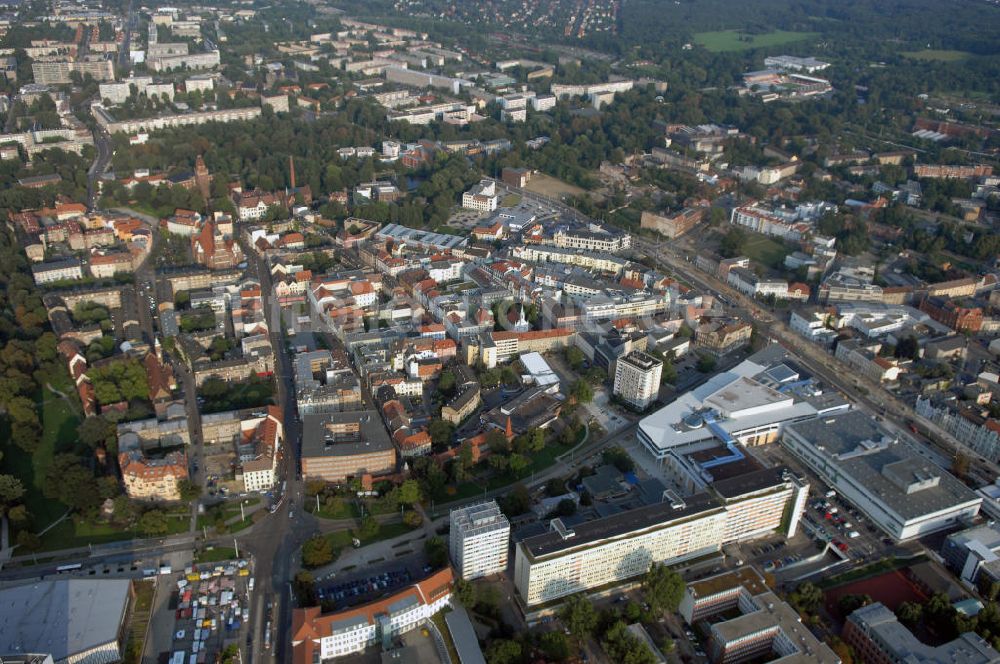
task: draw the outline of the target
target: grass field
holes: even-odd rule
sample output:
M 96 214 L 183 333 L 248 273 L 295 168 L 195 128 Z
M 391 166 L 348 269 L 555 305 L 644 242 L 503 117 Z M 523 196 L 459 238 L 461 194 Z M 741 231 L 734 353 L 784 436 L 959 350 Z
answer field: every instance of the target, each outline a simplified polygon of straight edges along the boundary
M 518 205 L 521 201 L 522 197 L 518 194 L 507 194 L 501 202 L 501 207 L 512 207 Z
M 751 235 L 744 244 L 743 253 L 753 261 L 766 265 L 772 268 L 780 267 L 788 251 L 782 244 L 761 235 Z
M 74 516 L 64 520 L 42 536 L 41 551 L 46 551 L 87 546 L 89 544 L 101 544 L 144 537 L 144 535 L 135 530 L 123 530 L 120 526 L 90 521 Z M 176 535 L 189 531 L 189 514 L 173 514 L 167 513 L 168 532 L 162 536 Z
M 197 552 L 194 557 L 194 563 L 208 563 L 235 560 L 237 557 L 235 548 L 230 547 L 215 547 Z
M 693 36 L 695 42 L 712 52 L 720 52 L 741 51 L 773 46 L 777 46 L 817 38 L 820 33 L 806 32 L 792 32 L 780 30 L 764 34 L 747 34 L 737 30 L 718 31 L 697 33 Z
M 532 192 L 555 199 L 560 200 L 565 196 L 573 196 L 581 194 L 586 190 L 545 174 L 539 173 L 532 176 L 531 180 L 527 184 L 525 189 Z
M 14 475 L 24 482 L 26 491 L 24 501 L 33 518 L 35 528 L 40 530 L 53 522 L 64 514 L 67 508 L 59 502 L 45 497 L 42 491 L 46 474 L 56 452 L 71 450 L 76 438 L 78 416 L 66 401 L 46 390 L 42 396 L 41 418 L 43 429 L 42 440 L 37 450 L 30 454 L 13 445 L 6 449 L 0 468 L 2 472 Z M 6 425 L 0 436 L 9 437 Z
M 902 55 L 908 58 L 916 60 L 929 61 L 954 62 L 969 58 L 972 54 L 964 51 L 950 50 L 941 50 L 927 49 L 929 50 L 902 52 Z

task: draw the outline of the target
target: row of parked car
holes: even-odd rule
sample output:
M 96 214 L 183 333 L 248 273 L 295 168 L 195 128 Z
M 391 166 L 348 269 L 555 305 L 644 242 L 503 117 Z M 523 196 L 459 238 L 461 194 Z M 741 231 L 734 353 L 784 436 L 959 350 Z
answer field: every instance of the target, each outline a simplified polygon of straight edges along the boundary
M 345 601 L 372 593 L 397 587 L 409 582 L 412 576 L 405 570 L 389 571 L 362 579 L 325 587 L 320 587 L 317 592 L 320 600 L 332 600 L 336 602 Z

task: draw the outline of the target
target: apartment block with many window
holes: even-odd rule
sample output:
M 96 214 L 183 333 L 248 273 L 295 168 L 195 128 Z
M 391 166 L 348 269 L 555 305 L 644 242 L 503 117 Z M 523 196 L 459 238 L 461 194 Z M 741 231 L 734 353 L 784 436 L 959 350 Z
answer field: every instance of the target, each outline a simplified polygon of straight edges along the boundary
M 663 366 L 661 361 L 641 351 L 634 351 L 617 360 L 613 389 L 613 394 L 621 398 L 630 405 L 639 410 L 644 410 L 658 398 Z
M 674 564 L 716 552 L 726 543 L 751 539 L 785 527 L 793 534 L 803 508 L 808 486 L 795 480 L 783 469 L 774 468 L 715 482 L 709 490 L 682 498 L 666 490 L 661 502 L 586 522 L 569 529 L 558 519 L 553 520 L 549 532 L 522 540 L 515 547 L 514 583 L 521 600 L 528 606 L 538 605 L 572 594 L 627 580 L 645 573 L 654 562 Z
M 449 540 L 451 557 L 461 579 L 469 580 L 504 572 L 508 562 L 508 549 L 510 533 L 510 524 L 495 501 L 488 502 L 451 511 Z

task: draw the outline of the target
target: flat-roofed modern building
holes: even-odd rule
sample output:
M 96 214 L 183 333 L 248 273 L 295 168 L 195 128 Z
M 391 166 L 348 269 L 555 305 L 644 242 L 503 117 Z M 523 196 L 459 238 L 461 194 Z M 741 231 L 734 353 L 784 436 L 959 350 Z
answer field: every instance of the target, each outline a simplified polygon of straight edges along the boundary
M 613 393 L 638 410 L 644 410 L 658 398 L 663 366 L 661 361 L 641 351 L 634 351 L 616 361 L 615 375 L 613 387 Z
M 849 616 L 843 631 L 843 638 L 853 649 L 860 661 L 878 664 L 888 663 L 923 664 L 957 663 L 968 664 L 1000 664 L 1000 654 L 975 632 L 967 632 L 948 642 L 938 646 L 933 646 L 922 643 L 903 625 L 899 623 L 894 613 L 882 604 L 877 602 L 858 609 Z
M 373 411 L 303 414 L 302 443 L 302 472 L 305 479 L 320 479 L 330 482 L 339 482 L 350 477 L 358 477 L 364 474 L 378 475 L 392 472 L 396 466 L 396 451 L 378 413 Z
M 797 612 L 773 593 L 761 575 L 753 567 L 745 567 L 691 583 L 687 587 L 678 611 L 689 625 L 693 625 L 710 617 L 735 611 L 740 614 L 724 620 L 711 619 L 709 649 L 713 663 L 734 664 L 745 661 L 785 661 L 806 664 L 839 664 L 841 660 L 830 648 L 820 641 L 803 625 Z
M 503 572 L 507 569 L 510 531 L 510 523 L 500 510 L 495 500 L 450 511 L 449 547 L 452 561 L 458 571 L 458 577 L 469 580 Z
M 770 468 L 714 483 L 710 490 L 683 498 L 665 490 L 661 502 L 579 524 L 571 528 L 554 518 L 549 532 L 522 540 L 515 547 L 514 583 L 522 600 L 527 606 L 539 605 L 575 593 L 626 580 L 645 573 L 653 562 L 673 564 L 718 551 L 726 543 L 751 539 L 786 526 L 789 534 L 795 533 L 809 487 L 782 468 Z M 787 514 L 787 524 L 781 523 Z
M 662 464 L 678 449 L 690 449 L 694 446 L 711 446 L 720 442 L 726 446 L 763 444 L 775 441 L 783 427 L 792 422 L 816 418 L 817 410 L 808 400 L 799 396 L 805 381 L 796 369 L 775 348 L 767 348 L 730 370 L 718 374 L 699 387 L 682 395 L 670 404 L 641 420 L 638 431 L 638 438 L 648 452 Z
M 741 595 L 738 604 L 740 616 L 712 624 L 710 630 L 709 653 L 711 660 L 719 664 L 735 664 L 748 661 L 759 661 L 763 658 L 772 658 L 778 661 L 792 661 L 802 664 L 840 664 L 841 660 L 826 644 L 818 640 L 802 622 L 799 613 L 772 592 L 768 591 L 755 596 Z
M 114 579 L 58 579 L 0 589 L 0 653 L 47 653 L 58 663 L 102 664 L 121 660 L 126 619 L 132 597 L 131 581 Z
M 983 499 L 946 471 L 921 457 L 915 450 L 883 430 L 869 415 L 859 411 L 851 411 L 836 417 L 823 418 L 792 424 L 785 428 L 781 444 L 817 474 L 843 497 L 863 512 L 879 527 L 896 540 L 907 540 L 968 522 L 978 514 Z

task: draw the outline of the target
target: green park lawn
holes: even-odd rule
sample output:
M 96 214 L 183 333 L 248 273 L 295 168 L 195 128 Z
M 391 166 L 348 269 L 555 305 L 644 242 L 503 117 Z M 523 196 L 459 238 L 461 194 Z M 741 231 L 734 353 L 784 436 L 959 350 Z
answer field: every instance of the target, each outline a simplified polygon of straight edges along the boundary
M 694 42 L 713 52 L 720 52 L 743 51 L 766 47 L 777 46 L 817 38 L 820 34 L 811 32 L 794 32 L 779 30 L 764 34 L 749 34 L 736 30 L 724 30 L 722 31 L 703 32 L 694 34 Z
M 209 563 L 235 560 L 237 557 L 235 548 L 229 547 L 216 547 L 202 550 L 197 552 L 194 557 L 194 563 Z
M 743 253 L 753 261 L 774 268 L 780 267 L 783 264 L 784 258 L 788 252 L 782 243 L 773 240 L 765 236 L 761 235 L 751 234 L 743 246 Z
M 47 498 L 43 493 L 46 474 L 56 453 L 71 450 L 76 439 L 76 429 L 79 419 L 73 408 L 63 399 L 46 390 L 42 396 L 41 420 L 43 428 L 42 438 L 38 448 L 30 454 L 13 445 L 7 447 L 0 467 L 3 473 L 11 474 L 21 479 L 25 485 L 25 503 L 37 529 L 42 529 L 61 517 L 67 508 L 58 501 Z M 9 431 L 5 424 L 0 436 L 9 438 Z
M 928 50 L 902 52 L 902 55 L 910 59 L 925 61 L 953 62 L 967 59 L 973 55 L 968 52 L 956 50 L 948 50 L 926 49 Z

